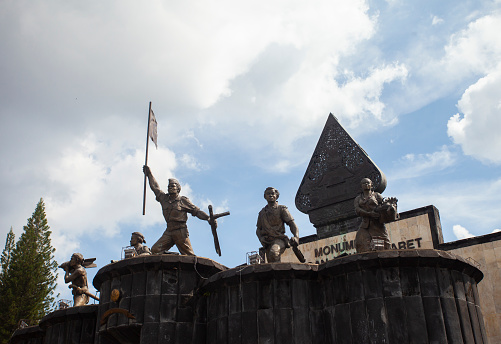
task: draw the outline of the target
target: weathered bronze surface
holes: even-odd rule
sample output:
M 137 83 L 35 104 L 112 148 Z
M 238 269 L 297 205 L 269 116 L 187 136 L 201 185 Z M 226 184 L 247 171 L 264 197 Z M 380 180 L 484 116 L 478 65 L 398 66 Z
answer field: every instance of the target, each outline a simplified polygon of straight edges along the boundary
M 208 205 L 209 213 L 209 223 L 211 224 L 211 228 L 214 240 L 214 243 L 215 249 L 219 256 L 221 256 L 221 251 L 218 238 L 217 231 L 217 221 L 216 223 L 217 218 L 230 215 L 230 211 L 218 214 L 214 214 L 212 205 Z
M 69 261 L 60 265 L 60 268 L 65 269 L 65 283 L 70 283 L 69 288 L 72 288 L 73 299 L 73 307 L 81 306 L 87 304 L 89 301 L 89 296 L 99 301 L 98 297 L 90 293 L 88 286 L 86 267 L 93 267 L 97 266 L 93 263 L 96 258 L 84 259 L 82 253 L 74 253 Z
M 356 235 L 355 242 L 357 253 L 361 253 L 371 251 L 391 249 L 391 245 L 388 234 L 384 223 L 395 221 L 398 217 L 397 206 L 397 199 L 393 197 L 389 198 L 383 198 L 381 194 L 372 190 L 372 183 L 370 179 L 365 178 L 360 181 L 362 192 L 355 198 L 354 207 L 357 214 L 362 217 L 362 221 Z
M 263 194 L 268 203 L 259 213 L 257 223 L 257 228 L 256 233 L 264 249 L 268 263 L 276 262 L 280 262 L 282 253 L 290 246 L 290 242 L 293 242 L 293 246 L 297 246 L 299 242 L 299 232 L 294 220 L 286 206 L 278 204 L 279 191 L 272 187 L 268 187 Z M 288 225 L 293 235 L 289 242 L 288 238 L 285 234 L 285 228 L 284 224 Z
M 168 190 L 167 194 L 161 190 L 158 183 L 152 174 L 150 169 L 146 164 L 143 168 L 144 174 L 148 177 L 150 188 L 154 192 L 157 201 L 161 204 L 164 217 L 167 223 L 167 227 L 163 234 L 151 248 L 152 254 L 161 254 L 175 245 L 176 245 L 180 253 L 184 255 L 195 255 L 189 237 L 187 225 L 187 214 L 189 213 L 199 218 L 217 226 L 217 219 L 211 221 L 209 216 L 193 204 L 187 197 L 178 195 L 181 189 L 180 183 L 175 179 L 169 179 Z
M 133 246 L 136 252 L 137 256 L 139 256 L 150 255 L 151 253 L 150 249 L 145 245 L 142 244 L 146 242 L 143 234 L 139 232 L 133 232 L 131 236 L 130 243 L 131 246 Z
M 362 149 L 344 129 L 333 115 L 329 114 L 327 121 L 313 154 L 297 193 L 295 202 L 298 210 L 309 215 L 310 220 L 317 229 L 322 226 L 328 225 L 340 220 L 356 216 L 353 206 L 353 201 L 358 193 L 360 180 L 365 177 L 369 177 L 373 181 L 375 191 L 382 193 L 386 186 L 386 177 Z M 340 233 L 331 233 L 335 235 Z

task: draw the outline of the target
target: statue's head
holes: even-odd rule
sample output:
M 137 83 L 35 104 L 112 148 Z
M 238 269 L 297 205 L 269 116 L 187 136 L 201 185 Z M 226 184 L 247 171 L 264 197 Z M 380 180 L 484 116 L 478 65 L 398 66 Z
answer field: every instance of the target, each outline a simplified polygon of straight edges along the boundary
M 268 197 L 271 195 L 274 195 L 276 201 L 279 197 L 279 195 L 280 195 L 278 190 L 272 187 L 267 187 L 264 193 L 264 198 L 269 201 Z
M 360 183 L 361 185 L 362 190 L 369 189 L 369 191 L 372 187 L 372 181 L 368 178 L 363 178 Z
M 171 178 L 169 180 L 168 188 L 168 192 L 169 194 L 174 193 L 179 193 L 181 190 L 181 186 L 177 179 Z
M 144 243 L 146 242 L 143 234 L 139 232 L 133 232 L 131 236 L 130 245 L 133 246 L 134 246 L 139 243 L 140 244 Z
M 84 259 L 83 255 L 80 253 L 75 253 L 71 256 L 70 265 L 74 266 L 75 265 L 81 265 L 83 263 Z

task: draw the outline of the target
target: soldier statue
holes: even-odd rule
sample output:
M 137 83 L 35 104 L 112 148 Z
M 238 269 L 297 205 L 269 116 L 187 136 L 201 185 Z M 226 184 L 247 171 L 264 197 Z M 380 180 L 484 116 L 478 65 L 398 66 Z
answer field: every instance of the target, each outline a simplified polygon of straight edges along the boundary
M 355 245 L 357 253 L 379 250 L 391 249 L 391 245 L 385 223 L 393 221 L 398 218 L 397 207 L 397 199 L 393 197 L 389 198 L 383 198 L 381 194 L 372 190 L 372 180 L 365 178 L 361 180 L 362 191 L 355 199 L 354 203 L 356 214 L 363 218 L 355 238 Z
M 85 259 L 81 253 L 74 253 L 71 257 L 70 261 L 64 263 L 59 266 L 65 270 L 65 275 L 64 277 L 65 283 L 71 283 L 68 288 L 72 288 L 73 300 L 73 305 L 74 307 L 86 305 L 89 301 L 89 296 L 99 301 L 99 298 L 89 292 L 88 285 L 86 267 L 96 267 L 94 263 L 95 258 Z
M 267 262 L 281 262 L 281 256 L 285 249 L 291 245 L 297 247 L 299 240 L 299 232 L 294 220 L 286 206 L 278 204 L 279 191 L 272 187 L 268 187 L 263 194 L 268 203 L 259 213 L 257 223 L 257 228 L 256 233 L 265 250 Z M 284 224 L 288 225 L 293 235 L 289 242 L 288 238 L 285 234 L 285 228 Z
M 172 246 L 176 245 L 181 254 L 195 256 L 189 237 L 189 234 L 186 222 L 188 213 L 199 218 L 199 219 L 208 221 L 211 224 L 209 215 L 194 205 L 187 197 L 178 195 L 181 190 L 180 183 L 175 179 L 169 179 L 168 190 L 167 194 L 162 191 L 148 166 L 143 166 L 143 172 L 148 177 L 150 188 L 154 192 L 157 201 L 161 204 L 164 217 L 167 224 L 167 227 L 163 234 L 151 248 L 152 254 L 162 254 L 165 250 L 169 250 Z M 212 224 L 217 223 L 215 219 Z
M 142 244 L 146 242 L 143 234 L 139 232 L 133 232 L 131 236 L 130 243 L 131 246 L 133 246 L 136 252 L 137 256 L 139 256 L 150 255 L 151 253 L 150 249 L 145 245 Z

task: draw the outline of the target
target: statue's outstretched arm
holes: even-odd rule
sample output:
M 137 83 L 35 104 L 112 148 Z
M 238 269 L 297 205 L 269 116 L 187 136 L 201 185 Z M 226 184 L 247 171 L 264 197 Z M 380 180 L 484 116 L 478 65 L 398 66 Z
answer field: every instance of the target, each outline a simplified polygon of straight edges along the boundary
M 157 197 L 161 192 L 160 186 L 152 174 L 152 173 L 149 167 L 145 165 L 144 167 L 143 165 L 143 170 L 144 174 L 148 177 L 149 184 L 151 189 Z

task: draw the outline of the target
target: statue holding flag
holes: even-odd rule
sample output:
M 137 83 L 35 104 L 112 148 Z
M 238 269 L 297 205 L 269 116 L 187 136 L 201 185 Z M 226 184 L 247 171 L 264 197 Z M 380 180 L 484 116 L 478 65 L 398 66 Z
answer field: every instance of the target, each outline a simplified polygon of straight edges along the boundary
M 192 248 L 186 223 L 187 221 L 187 212 L 203 220 L 207 220 L 211 226 L 216 251 L 221 257 L 221 250 L 219 244 L 217 233 L 217 218 L 229 215 L 229 212 L 214 215 L 211 204 L 209 208 L 210 215 L 208 215 L 193 204 L 187 197 L 178 195 L 181 189 L 180 183 L 175 179 L 169 179 L 168 190 L 167 194 L 162 191 L 147 164 L 148 158 L 148 145 L 150 137 L 157 147 L 157 122 L 151 106 L 151 101 L 149 107 L 149 114 L 146 145 L 146 152 L 145 163 L 143 167 L 144 177 L 143 214 L 145 216 L 146 182 L 148 178 L 150 187 L 154 193 L 157 201 L 161 204 L 164 217 L 167 223 L 167 227 L 161 238 L 151 247 L 152 254 L 160 254 L 169 249 L 175 244 L 178 248 L 181 254 L 188 255 L 195 255 Z

